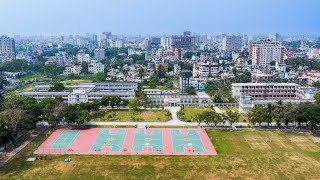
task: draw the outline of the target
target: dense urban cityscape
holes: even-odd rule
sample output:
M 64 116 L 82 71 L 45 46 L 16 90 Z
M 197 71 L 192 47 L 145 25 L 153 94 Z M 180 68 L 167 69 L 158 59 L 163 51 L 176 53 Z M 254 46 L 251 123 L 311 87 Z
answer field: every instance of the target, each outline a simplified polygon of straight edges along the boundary
M 106 31 L 98 33 L 38 35 L 22 35 L 3 34 L 0 28 L 0 179 L 138 179 L 270 179 L 319 179 L 320 152 L 320 34 L 244 33 L 215 33 L 209 34 L 194 32 L 190 28 L 175 34 L 148 35 L 144 34 L 131 35 Z

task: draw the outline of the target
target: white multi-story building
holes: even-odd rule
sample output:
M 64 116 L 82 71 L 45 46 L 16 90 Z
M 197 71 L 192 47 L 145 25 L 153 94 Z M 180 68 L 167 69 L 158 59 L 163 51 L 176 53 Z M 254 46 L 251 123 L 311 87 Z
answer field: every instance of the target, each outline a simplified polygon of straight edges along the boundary
M 124 47 L 124 40 L 122 39 L 117 39 L 115 42 L 115 46 L 116 48 L 120 48 Z
M 266 105 L 267 103 L 274 104 L 281 100 L 285 103 L 292 103 L 297 104 L 305 102 L 314 102 L 314 95 L 317 91 L 317 89 L 312 87 L 300 87 L 300 85 L 293 83 L 233 83 L 231 88 L 232 96 L 238 100 L 239 104 L 239 110 L 242 112 L 246 112 L 253 107 L 258 104 Z
M 82 69 L 81 66 L 72 66 L 70 67 L 65 67 L 64 72 L 63 70 L 63 75 L 70 75 L 71 73 L 76 74 L 80 74 Z
M 170 57 L 174 55 L 174 54 L 171 49 L 169 49 L 159 48 L 156 52 L 156 56 L 157 58 Z
M 263 39 L 259 41 L 254 43 L 249 43 L 249 47 L 248 47 L 250 59 L 252 60 L 252 64 L 255 65 L 259 66 L 264 68 L 269 66 L 271 61 L 272 62 L 277 62 L 281 64 L 283 64 L 284 56 L 284 47 L 279 42 L 273 41 L 267 39 Z
M 220 69 L 218 63 L 214 63 L 208 62 L 207 63 L 203 63 L 199 64 L 199 75 L 202 77 L 208 77 L 209 75 L 213 75 L 219 73 L 220 71 Z
M 82 64 L 84 62 L 85 62 L 89 63 L 91 59 L 89 54 L 82 53 L 78 53 L 77 56 L 77 58 L 78 62 Z
M 96 73 L 100 72 L 104 72 L 105 70 L 105 65 L 101 63 L 96 61 L 92 61 L 92 62 L 88 64 L 88 72 L 96 74 Z
M 136 53 L 135 49 L 131 48 L 128 48 L 128 56 L 136 54 Z
M 0 36 L 0 63 L 3 60 L 7 60 L 16 59 L 15 46 L 15 42 L 13 38 L 10 38 L 6 36 Z
M 166 106 L 209 106 L 212 102 L 209 95 L 208 95 L 204 92 L 197 92 L 197 94 L 196 95 L 192 95 L 182 94 L 178 91 L 176 90 L 170 90 L 150 89 L 144 89 L 144 92 L 147 96 L 150 102 L 154 104 Z
M 222 49 L 223 51 L 232 52 L 240 52 L 242 47 L 242 36 L 238 36 L 232 35 L 234 36 L 224 36 L 222 44 Z
M 161 46 L 166 49 L 172 48 L 171 47 L 171 38 L 169 37 L 161 37 Z

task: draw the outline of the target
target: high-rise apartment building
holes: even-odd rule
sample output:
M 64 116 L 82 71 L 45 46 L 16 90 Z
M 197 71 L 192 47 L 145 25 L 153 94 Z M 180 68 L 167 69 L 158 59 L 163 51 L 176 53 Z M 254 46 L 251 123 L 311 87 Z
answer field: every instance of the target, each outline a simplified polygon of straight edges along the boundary
M 242 36 L 237 36 L 234 35 L 230 36 L 224 36 L 223 39 L 222 49 L 223 51 L 232 52 L 240 52 L 242 47 L 242 38 L 243 40 Z
M 249 43 L 249 47 L 248 47 L 250 59 L 252 60 L 252 64 L 259 66 L 264 68 L 269 66 L 271 61 L 272 62 L 277 62 L 282 64 L 284 59 L 284 53 L 285 49 L 284 48 L 281 44 L 280 42 L 272 41 L 268 39 L 262 39 L 258 41 L 253 43 L 251 42 Z
M 6 36 L 0 36 L 0 61 L 5 60 L 9 60 L 14 59 L 16 58 L 15 47 L 15 40 Z
M 174 49 L 178 48 L 182 48 L 184 51 L 187 50 L 194 50 L 195 48 L 195 37 L 190 35 L 192 34 L 189 32 L 185 32 L 183 36 L 172 36 L 171 39 L 171 47 Z
M 99 61 L 103 59 L 105 59 L 105 49 L 99 48 L 97 49 L 95 49 L 94 52 L 94 59 Z
M 171 38 L 169 37 L 161 37 L 161 46 L 166 49 L 170 48 L 171 46 Z

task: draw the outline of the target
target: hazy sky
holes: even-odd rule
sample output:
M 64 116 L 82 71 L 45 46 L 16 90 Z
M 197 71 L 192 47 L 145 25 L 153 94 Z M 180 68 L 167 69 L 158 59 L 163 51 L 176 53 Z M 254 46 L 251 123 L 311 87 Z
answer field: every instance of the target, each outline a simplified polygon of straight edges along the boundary
M 278 32 L 284 34 L 320 34 L 320 0 L 0 0 L 0 34 L 12 35 L 16 34 L 27 35 L 35 35 L 40 34 L 44 35 L 71 34 L 100 33 L 104 31 L 110 31 L 116 34 L 121 34 L 133 35 L 140 34 L 149 35 L 172 34 L 180 34 L 182 31 L 187 30 L 203 34 L 234 33 L 265 34 Z

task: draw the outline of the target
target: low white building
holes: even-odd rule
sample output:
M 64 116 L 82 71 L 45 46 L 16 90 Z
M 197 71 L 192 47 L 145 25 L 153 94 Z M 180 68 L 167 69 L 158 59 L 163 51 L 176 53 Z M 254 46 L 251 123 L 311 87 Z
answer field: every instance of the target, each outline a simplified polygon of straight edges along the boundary
M 73 66 L 69 67 L 65 67 L 64 71 L 63 72 L 64 75 L 68 75 L 72 73 L 75 74 L 80 74 L 82 69 L 82 67 L 80 66 Z
M 199 92 L 198 91 L 196 95 L 191 95 L 183 94 L 176 90 L 170 90 L 150 89 L 144 89 L 144 93 L 146 94 L 149 99 L 150 102 L 156 105 L 169 106 L 182 106 L 182 105 L 187 107 L 200 106 L 209 106 L 212 102 L 209 95 L 208 95 L 204 92 Z
M 77 85 L 70 86 L 66 86 L 67 91 L 55 92 L 51 91 L 52 85 L 40 85 L 33 87 L 33 92 L 24 92 L 18 93 L 18 96 L 27 96 L 32 97 L 39 100 L 46 98 L 54 98 L 59 96 L 63 98 L 66 103 L 71 104 L 78 104 L 82 102 L 91 102 L 95 100 L 99 100 L 106 96 L 117 96 L 123 99 L 133 99 L 135 96 L 135 92 L 138 88 L 138 84 L 130 82 L 126 83 L 120 83 L 81 83 Z M 69 92 L 69 90 L 70 89 L 73 91 Z

